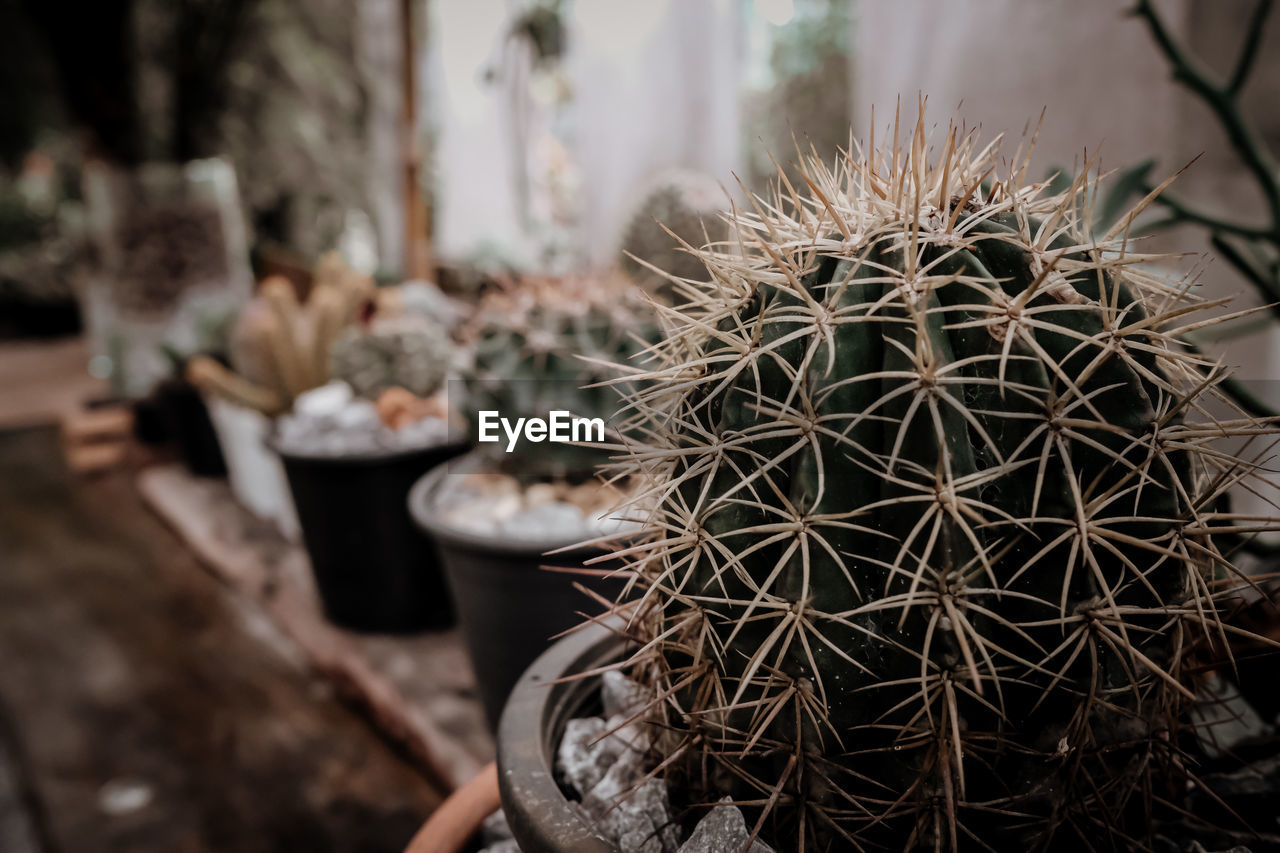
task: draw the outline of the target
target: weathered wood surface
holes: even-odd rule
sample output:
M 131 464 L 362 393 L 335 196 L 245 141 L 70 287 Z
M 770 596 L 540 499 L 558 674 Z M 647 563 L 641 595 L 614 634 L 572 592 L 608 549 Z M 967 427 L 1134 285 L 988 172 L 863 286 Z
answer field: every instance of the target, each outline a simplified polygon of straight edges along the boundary
M 277 627 L 296 644 L 311 667 L 327 676 L 345 696 L 367 710 L 390 737 L 402 743 L 423 766 L 450 787 L 462 786 L 493 758 L 493 746 L 475 688 L 474 676 L 457 629 L 409 637 L 386 637 L 355 634 L 332 626 L 322 616 L 307 557 L 303 549 L 284 541 L 270 525 L 256 519 L 234 502 L 225 481 L 192 477 L 177 465 L 149 467 L 138 476 L 138 487 L 149 505 L 168 523 L 211 570 L 261 605 Z
M 363 718 L 336 697 L 329 681 L 313 675 L 296 647 L 253 600 L 221 583 L 142 505 L 130 475 L 114 474 L 90 481 L 72 480 L 64 470 L 56 430 L 0 433 L 0 701 L 22 755 L 20 780 L 38 799 L 53 851 L 130 851 L 139 853 L 400 851 L 440 799 L 441 791 Z

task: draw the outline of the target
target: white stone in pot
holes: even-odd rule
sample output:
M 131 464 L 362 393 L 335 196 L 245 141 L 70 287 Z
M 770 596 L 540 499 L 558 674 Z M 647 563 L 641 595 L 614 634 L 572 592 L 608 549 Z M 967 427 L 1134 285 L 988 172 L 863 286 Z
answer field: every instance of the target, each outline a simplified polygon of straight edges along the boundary
M 601 695 L 604 707 L 605 716 L 610 718 L 622 715 L 629 718 L 644 708 L 648 701 L 648 695 L 644 688 L 619 672 L 610 670 L 604 673 L 602 678 Z
M 743 853 L 750 835 L 742 812 L 726 798 L 702 818 L 689 838 L 679 849 L 679 853 Z M 751 845 L 749 853 L 775 853 L 770 846 L 757 839 Z
M 561 539 L 571 540 L 581 538 L 587 531 L 581 510 L 572 504 L 559 501 L 552 501 L 527 508 L 507 519 L 503 525 L 503 530 L 513 538 L 538 540 Z
M 335 381 L 304 392 L 295 398 L 293 406 L 293 414 L 307 418 L 320 418 L 335 415 L 353 400 L 353 392 L 349 385 L 341 381 Z

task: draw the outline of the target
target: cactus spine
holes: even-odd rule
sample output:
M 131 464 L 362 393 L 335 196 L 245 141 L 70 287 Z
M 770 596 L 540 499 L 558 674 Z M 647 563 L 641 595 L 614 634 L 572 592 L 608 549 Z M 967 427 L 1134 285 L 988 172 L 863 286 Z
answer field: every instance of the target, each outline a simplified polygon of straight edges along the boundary
M 732 241 L 701 251 L 710 279 L 696 303 L 671 311 L 673 327 L 631 403 L 647 441 L 631 445 L 626 468 L 652 485 L 636 502 L 650 512 L 647 541 L 630 550 L 644 595 L 620 607 L 643 640 L 632 667 L 655 685 L 668 781 L 693 804 L 733 796 L 777 850 L 992 850 L 1133 849 L 1150 829 L 1150 811 L 1176 799 L 1187 778 L 1178 747 L 1194 692 L 1190 671 L 1196 648 L 1220 629 L 1215 605 L 1232 570 L 1217 535 L 1276 525 L 1215 511 L 1229 486 L 1260 475 L 1252 459 L 1230 455 L 1214 442 L 1227 435 L 1255 444 L 1274 429 L 1234 408 L 1218 387 L 1225 371 L 1179 344 L 1179 335 L 1206 323 L 1188 284 L 1153 274 L 1126 241 L 1129 214 L 1106 238 L 1091 239 L 1082 219 L 1092 188 L 1085 176 L 1056 197 L 1024 184 L 1025 160 L 1004 161 L 953 126 L 936 150 L 928 148 L 922 116 L 906 144 L 893 141 L 827 165 L 815 157 L 804 163 L 804 189 L 781 178 L 770 195 L 734 217 Z

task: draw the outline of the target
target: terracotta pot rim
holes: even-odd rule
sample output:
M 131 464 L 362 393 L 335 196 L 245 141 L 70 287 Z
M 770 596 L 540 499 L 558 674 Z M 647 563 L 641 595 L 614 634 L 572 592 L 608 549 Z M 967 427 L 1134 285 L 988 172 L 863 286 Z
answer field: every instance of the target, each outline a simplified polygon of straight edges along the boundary
M 435 811 L 406 847 L 404 853 L 460 853 L 479 832 L 484 820 L 500 808 L 496 764 L 490 761 L 472 780 L 449 796 Z

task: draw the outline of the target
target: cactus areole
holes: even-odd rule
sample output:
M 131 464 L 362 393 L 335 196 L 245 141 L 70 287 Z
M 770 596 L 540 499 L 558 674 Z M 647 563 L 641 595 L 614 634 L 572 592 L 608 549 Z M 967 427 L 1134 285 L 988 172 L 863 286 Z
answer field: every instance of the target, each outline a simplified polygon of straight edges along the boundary
M 629 448 L 626 465 L 653 485 L 637 501 L 649 509 L 648 541 L 630 551 L 644 596 L 620 608 L 645 640 L 631 667 L 657 687 L 652 714 L 664 732 L 664 769 L 678 803 L 711 804 L 728 795 L 741 804 L 761 837 L 780 850 L 1142 850 L 1156 812 L 1187 789 L 1180 749 L 1195 688 L 1189 672 L 1196 649 L 1220 632 L 1215 604 L 1233 573 L 1220 539 L 1274 523 L 1220 512 L 1224 490 L 1254 476 L 1271 427 L 1237 412 L 1218 388 L 1223 370 L 1179 343 L 1179 335 L 1206 322 L 1189 283 L 1154 274 L 1125 232 L 1137 209 L 1109 234 L 1089 236 L 1087 208 L 1096 188 L 1088 171 L 1063 195 L 1025 184 L 1026 158 L 1004 159 L 957 128 L 928 142 L 923 119 L 913 132 L 830 163 L 807 161 L 805 187 L 780 183 L 733 217 L 733 240 L 700 251 L 711 277 L 695 304 L 669 310 L 672 329 L 629 405 L 648 439 Z M 1221 450 L 1223 435 L 1243 436 L 1245 459 Z

